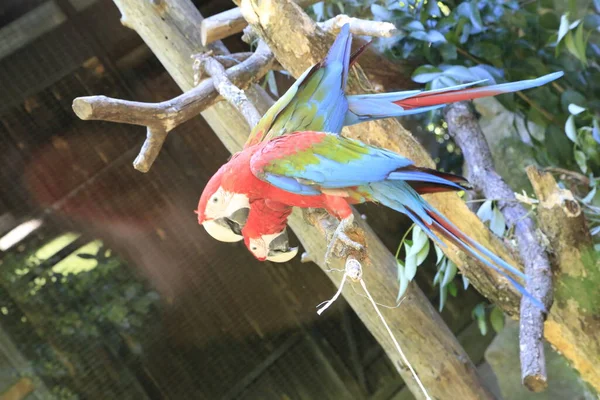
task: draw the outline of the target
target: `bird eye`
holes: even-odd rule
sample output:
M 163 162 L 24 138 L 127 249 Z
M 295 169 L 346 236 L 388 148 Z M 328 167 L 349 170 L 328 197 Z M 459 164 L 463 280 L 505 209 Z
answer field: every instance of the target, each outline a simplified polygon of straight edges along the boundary
M 219 201 L 218 197 L 214 197 L 212 201 L 213 203 L 217 203 Z
M 257 249 L 257 247 L 256 246 L 252 246 L 251 249 L 252 251 L 256 251 Z

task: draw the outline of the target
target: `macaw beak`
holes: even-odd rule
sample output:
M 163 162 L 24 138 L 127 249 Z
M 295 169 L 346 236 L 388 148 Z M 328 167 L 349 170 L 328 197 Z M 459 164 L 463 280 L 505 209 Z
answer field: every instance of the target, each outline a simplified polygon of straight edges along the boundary
M 247 220 L 249 212 L 249 208 L 243 208 L 238 210 L 237 210 L 228 217 L 219 218 L 211 220 L 205 221 L 202 224 L 207 232 L 215 239 L 224 242 L 237 242 L 243 240 L 243 237 L 241 232 Z
M 241 234 L 241 228 L 234 222 L 225 217 L 220 219 L 209 220 L 202 223 L 203 226 L 209 235 L 215 239 L 224 242 L 237 242 L 243 240 L 243 236 Z
M 272 240 L 269 244 L 269 251 L 266 260 L 273 262 L 280 263 L 288 262 L 298 254 L 299 248 L 297 247 L 290 248 L 289 241 L 286 228 L 281 233 L 281 234 Z

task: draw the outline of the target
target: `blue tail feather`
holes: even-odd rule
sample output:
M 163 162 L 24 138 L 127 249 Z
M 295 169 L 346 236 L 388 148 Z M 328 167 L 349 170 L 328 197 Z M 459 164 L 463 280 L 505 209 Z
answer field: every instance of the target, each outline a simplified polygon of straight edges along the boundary
M 525 288 L 503 270 L 507 271 L 523 279 L 527 279 L 523 273 L 515 268 L 480 244 L 476 242 L 461 231 L 416 193 L 406 182 L 400 181 L 382 181 L 368 185 L 373 195 L 378 202 L 397 211 L 405 214 L 423 230 L 438 246 L 446 246 L 434 231 L 438 232 L 450 240 L 463 250 L 490 268 L 496 271 L 504 277 L 524 296 L 530 299 L 535 306 L 546 312 L 545 306 L 531 295 Z

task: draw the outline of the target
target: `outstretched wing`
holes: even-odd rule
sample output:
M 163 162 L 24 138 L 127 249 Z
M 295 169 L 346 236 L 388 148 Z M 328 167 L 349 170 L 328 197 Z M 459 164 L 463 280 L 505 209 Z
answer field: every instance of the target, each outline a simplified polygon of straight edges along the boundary
M 391 173 L 400 168 L 412 165 L 411 161 L 391 151 L 367 145 L 355 140 L 344 138 L 338 135 L 319 132 L 296 132 L 273 139 L 256 152 L 251 160 L 251 170 L 258 178 L 284 190 L 302 194 L 318 192 L 322 189 L 330 189 L 357 186 L 387 179 Z
M 253 129 L 246 143 L 245 148 L 280 135 L 296 131 L 315 130 L 320 131 L 341 132 L 348 107 L 344 92 L 346 84 L 349 67 L 362 53 L 368 44 L 362 46 L 354 54 L 350 55 L 352 39 L 347 23 L 342 28 L 326 57 L 319 63 L 306 70 L 288 90 L 267 112 Z

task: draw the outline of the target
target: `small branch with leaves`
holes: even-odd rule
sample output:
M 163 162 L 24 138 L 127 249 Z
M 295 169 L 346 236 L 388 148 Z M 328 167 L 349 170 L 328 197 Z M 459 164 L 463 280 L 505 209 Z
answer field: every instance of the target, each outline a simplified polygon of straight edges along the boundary
M 73 102 L 73 109 L 77 116 L 84 120 L 100 120 L 146 126 L 147 130 L 147 137 L 134 163 L 134 167 L 141 172 L 148 172 L 158 155 L 169 132 L 179 125 L 198 115 L 202 111 L 221 100 L 218 85 L 228 95 L 236 92 L 228 90 L 235 85 L 238 92 L 242 92 L 238 87 L 244 88 L 264 76 L 271 68 L 274 58 L 267 45 L 260 41 L 256 51 L 249 56 L 247 52 L 240 55 L 214 56 L 210 58 L 211 73 L 219 69 L 218 82 L 213 77 L 200 82 L 195 88 L 172 99 L 158 103 L 145 103 L 111 98 L 104 96 L 90 96 L 76 98 Z M 225 71 L 226 65 L 231 67 Z M 220 69 L 214 64 L 220 64 Z
M 528 278 L 525 287 L 535 298 L 540 300 L 548 310 L 552 303 L 552 275 L 550 261 L 545 247 L 540 240 L 540 233 L 525 207 L 517 202 L 513 191 L 497 173 L 494 168 L 492 155 L 484 135 L 479 125 L 471 104 L 467 102 L 449 104 L 444 110 L 445 119 L 448 125 L 448 131 L 462 151 L 466 162 L 469 167 L 469 181 L 488 198 L 501 199 L 498 203 L 508 225 L 513 227 L 518 242 L 519 250 Z M 536 392 L 543 391 L 547 386 L 545 359 L 543 344 L 545 314 L 524 296 L 521 301 L 520 318 L 521 325 L 520 340 L 522 375 L 523 384 L 530 390 Z

